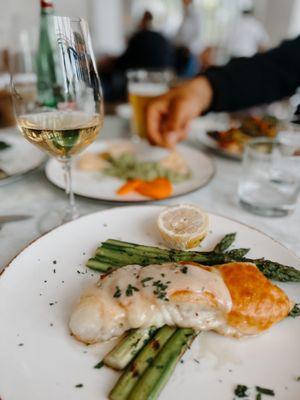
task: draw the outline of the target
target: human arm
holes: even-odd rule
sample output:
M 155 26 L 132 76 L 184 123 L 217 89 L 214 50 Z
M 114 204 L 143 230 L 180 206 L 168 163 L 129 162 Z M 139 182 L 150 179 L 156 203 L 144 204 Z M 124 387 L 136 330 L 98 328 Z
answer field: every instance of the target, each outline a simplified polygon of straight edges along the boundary
M 177 88 L 173 89 L 150 104 L 147 115 L 148 136 L 151 143 L 163 146 L 172 147 L 179 141 L 185 138 L 189 121 L 207 110 L 216 111 L 234 111 L 260 104 L 276 101 L 293 94 L 300 84 L 300 36 L 295 39 L 283 42 L 280 46 L 262 54 L 258 54 L 250 58 L 242 58 L 234 59 L 225 66 L 210 68 L 202 75 Z

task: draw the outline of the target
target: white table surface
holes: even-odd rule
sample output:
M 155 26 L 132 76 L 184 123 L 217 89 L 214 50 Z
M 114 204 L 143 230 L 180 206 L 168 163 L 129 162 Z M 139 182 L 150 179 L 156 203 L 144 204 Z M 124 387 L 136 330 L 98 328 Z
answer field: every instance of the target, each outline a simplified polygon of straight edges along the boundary
M 250 214 L 239 206 L 236 195 L 239 176 L 241 169 L 241 163 L 236 161 L 213 156 L 216 166 L 216 173 L 212 181 L 205 187 L 193 193 L 165 202 L 166 204 L 184 202 L 189 202 L 197 204 L 208 211 L 223 215 L 232 218 L 259 229 L 285 245 L 300 256 L 300 202 L 298 202 L 296 211 L 290 216 L 279 218 L 266 218 Z M 39 170 L 13 183 L 0 187 L 0 215 L 11 214 L 29 214 L 34 217 L 28 220 L 4 225 L 0 231 L 0 270 L 19 252 L 27 245 L 41 234 L 38 228 L 38 221 L 45 211 L 64 207 L 66 200 L 64 192 L 50 184 L 44 176 L 43 170 Z M 129 137 L 127 122 L 117 117 L 106 117 L 103 129 L 99 139 L 119 137 Z M 82 215 L 112 207 L 112 205 L 105 204 L 98 201 L 78 197 L 76 199 Z M 192 142 L 193 147 L 197 146 Z

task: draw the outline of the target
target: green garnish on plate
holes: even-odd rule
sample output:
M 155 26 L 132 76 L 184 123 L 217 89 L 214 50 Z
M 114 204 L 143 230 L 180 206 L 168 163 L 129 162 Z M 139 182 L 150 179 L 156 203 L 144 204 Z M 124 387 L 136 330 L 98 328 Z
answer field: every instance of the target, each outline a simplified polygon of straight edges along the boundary
M 6 149 L 11 147 L 11 145 L 4 141 L 0 140 L 0 151 L 5 150 L 6 150 Z

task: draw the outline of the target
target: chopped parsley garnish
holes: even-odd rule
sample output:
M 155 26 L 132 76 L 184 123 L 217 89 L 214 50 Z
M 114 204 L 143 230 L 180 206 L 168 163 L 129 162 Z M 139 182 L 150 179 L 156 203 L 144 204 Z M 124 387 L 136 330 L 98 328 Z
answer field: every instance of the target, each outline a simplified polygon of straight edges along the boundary
M 116 286 L 116 288 L 115 292 L 113 296 L 115 298 L 119 298 L 121 295 L 121 291 L 119 287 L 120 286 Z
M 146 277 L 142 279 L 141 282 L 143 287 L 146 287 L 145 283 L 153 279 L 153 277 Z
M 75 388 L 82 388 L 83 386 L 83 384 L 81 383 L 76 385 L 75 384 Z
M 104 365 L 104 363 L 102 359 L 101 361 L 94 366 L 95 369 L 99 369 L 103 367 Z
M 128 297 L 132 296 L 134 291 L 137 291 L 135 292 L 139 291 L 139 289 L 135 287 L 130 284 L 129 284 L 126 290 L 126 296 L 128 296 Z
M 0 143 L 0 150 L 4 150 L 12 146 L 8 143 L 1 140 Z
M 247 390 L 248 392 L 248 387 L 244 385 L 237 385 L 234 391 L 234 393 L 237 397 L 242 398 L 244 398 L 248 396 Z
M 257 386 L 255 387 L 257 392 L 265 395 L 271 396 L 275 396 L 275 394 L 274 390 L 266 388 L 262 388 L 262 387 Z
M 256 396 L 256 400 L 261 400 L 262 399 L 261 394 L 262 393 L 257 393 Z
M 298 376 L 297 378 L 296 376 L 296 381 L 300 381 L 300 376 Z
M 167 292 L 166 294 L 166 290 L 168 286 L 169 285 L 162 283 L 159 279 L 158 281 L 154 281 L 152 285 L 156 287 L 156 288 L 153 292 L 156 296 L 159 299 L 167 301 L 169 300 L 166 298 Z
M 183 266 L 181 269 L 181 271 L 184 275 L 185 274 L 188 272 L 188 267 L 187 266 Z
M 300 303 L 296 303 L 291 311 L 290 310 L 289 316 L 295 318 L 300 316 Z

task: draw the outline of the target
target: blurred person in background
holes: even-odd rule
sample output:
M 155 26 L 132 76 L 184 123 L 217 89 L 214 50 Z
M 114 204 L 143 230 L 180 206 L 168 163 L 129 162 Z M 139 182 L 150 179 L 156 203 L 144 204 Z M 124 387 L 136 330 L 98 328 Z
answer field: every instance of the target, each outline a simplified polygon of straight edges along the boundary
M 183 17 L 182 22 L 174 39 L 176 50 L 176 69 L 179 76 L 190 77 L 198 73 L 200 68 L 199 63 L 199 58 L 202 46 L 202 27 L 200 10 L 196 8 L 192 0 L 182 0 L 184 14 Z
M 293 95 L 300 85 L 300 35 L 292 40 L 286 40 L 279 46 L 264 53 L 260 53 L 248 58 L 234 58 L 225 66 L 209 68 L 206 72 L 191 80 L 171 90 L 150 103 L 147 110 L 147 133 L 149 141 L 153 144 L 166 147 L 173 147 L 186 137 L 189 123 L 192 119 L 208 111 L 226 111 L 230 112 L 280 100 L 286 97 Z
M 248 57 L 252 56 L 258 52 L 262 52 L 266 50 L 269 46 L 269 37 L 263 25 L 254 15 L 254 10 L 252 6 L 248 6 L 243 9 L 240 14 L 235 20 L 233 24 L 232 28 L 229 34 L 228 43 L 228 49 L 230 57 Z
M 122 55 L 118 57 L 110 57 L 105 59 L 98 63 L 98 67 L 101 74 L 103 85 L 105 98 L 109 101 L 118 101 L 125 97 L 126 93 L 126 81 L 125 72 L 129 69 L 166 69 L 174 67 L 174 48 L 169 40 L 159 32 L 154 31 L 152 26 L 153 20 L 153 16 L 150 11 L 145 11 L 138 25 L 137 31 L 130 38 L 126 49 Z
M 167 38 L 159 32 L 153 31 L 153 16 L 150 11 L 145 11 L 139 24 L 137 32 L 133 34 L 128 43 L 127 49 L 125 51 L 121 56 L 116 59 L 116 64 L 117 68 L 124 70 L 136 68 L 157 69 L 161 69 L 173 67 L 174 61 L 173 47 Z

